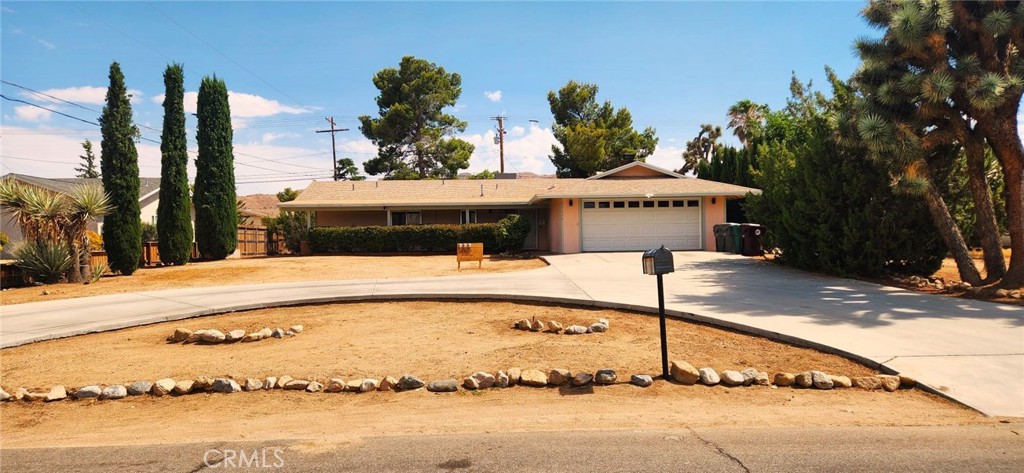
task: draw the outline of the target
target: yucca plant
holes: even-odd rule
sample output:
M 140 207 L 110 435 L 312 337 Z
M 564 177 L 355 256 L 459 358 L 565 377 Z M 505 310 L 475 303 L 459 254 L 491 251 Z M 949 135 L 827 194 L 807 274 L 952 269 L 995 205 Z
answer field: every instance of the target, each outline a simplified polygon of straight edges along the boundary
M 44 283 L 56 283 L 61 281 L 66 275 L 73 264 L 72 258 L 67 244 L 62 241 L 33 240 L 19 246 L 14 253 L 16 264 L 34 281 Z

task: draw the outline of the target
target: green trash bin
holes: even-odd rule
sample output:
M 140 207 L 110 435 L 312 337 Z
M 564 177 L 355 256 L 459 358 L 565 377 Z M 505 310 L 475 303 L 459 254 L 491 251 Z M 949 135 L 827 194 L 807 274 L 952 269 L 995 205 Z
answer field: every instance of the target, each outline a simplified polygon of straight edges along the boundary
M 726 223 L 729 227 L 731 234 L 731 238 L 726 238 L 730 241 L 727 242 L 728 251 L 734 254 L 742 254 L 742 248 L 743 250 L 740 228 L 741 225 L 736 223 Z

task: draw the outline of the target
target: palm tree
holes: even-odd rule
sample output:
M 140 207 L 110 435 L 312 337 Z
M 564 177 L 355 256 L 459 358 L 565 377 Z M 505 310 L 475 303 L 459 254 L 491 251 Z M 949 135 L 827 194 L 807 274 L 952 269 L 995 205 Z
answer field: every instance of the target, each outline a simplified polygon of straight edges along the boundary
M 97 220 L 111 210 L 109 198 L 100 186 L 95 184 L 83 184 L 72 189 L 67 195 L 67 207 L 64 219 L 63 235 L 68 244 L 73 260 L 79 262 L 78 266 L 72 268 L 68 275 L 70 282 L 80 282 L 83 277 L 88 277 L 91 272 L 89 241 L 86 235 L 89 222 Z
M 729 121 L 726 128 L 732 129 L 733 132 L 745 147 L 749 145 L 755 135 L 756 136 L 764 120 L 768 108 L 764 105 L 755 103 L 748 99 L 743 99 L 730 107 L 727 114 Z

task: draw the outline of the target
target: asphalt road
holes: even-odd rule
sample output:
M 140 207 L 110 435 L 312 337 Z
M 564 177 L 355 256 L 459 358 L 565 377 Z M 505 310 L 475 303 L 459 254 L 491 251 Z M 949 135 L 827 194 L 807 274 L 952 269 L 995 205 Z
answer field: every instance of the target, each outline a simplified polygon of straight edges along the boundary
M 613 431 L 498 433 L 470 435 L 380 436 L 339 443 L 315 441 L 224 442 L 220 443 L 77 448 L 0 449 L 0 470 L 23 472 L 118 472 L 283 471 L 323 472 L 344 471 L 402 472 L 435 471 L 440 472 L 543 471 L 547 472 L 646 471 L 798 472 L 803 471 L 925 471 L 933 472 L 996 471 L 1020 472 L 1024 461 L 1024 423 L 942 427 L 707 428 L 664 431 Z

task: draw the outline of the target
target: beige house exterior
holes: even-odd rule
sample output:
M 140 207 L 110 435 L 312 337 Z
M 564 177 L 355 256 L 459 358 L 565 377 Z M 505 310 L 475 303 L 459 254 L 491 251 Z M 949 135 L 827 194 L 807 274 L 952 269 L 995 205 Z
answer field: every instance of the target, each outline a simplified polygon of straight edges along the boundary
M 560 253 L 645 250 L 663 244 L 671 250 L 714 250 L 713 225 L 726 222 L 726 200 L 761 193 L 758 189 L 692 178 L 642 162 L 634 162 L 586 179 L 531 178 L 475 180 L 364 181 L 315 181 L 294 201 L 279 204 L 281 211 L 312 211 L 316 213 L 315 226 L 355 226 L 486 223 L 496 222 L 513 212 L 529 220 L 532 228 L 525 245 L 527 249 Z

